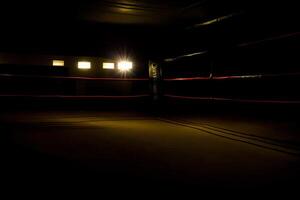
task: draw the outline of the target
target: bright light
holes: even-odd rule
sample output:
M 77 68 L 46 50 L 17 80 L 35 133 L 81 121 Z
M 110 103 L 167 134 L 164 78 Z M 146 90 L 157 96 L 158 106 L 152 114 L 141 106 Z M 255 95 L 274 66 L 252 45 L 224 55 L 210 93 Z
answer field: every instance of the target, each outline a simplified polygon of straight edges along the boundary
M 103 69 L 114 69 L 115 67 L 115 63 L 103 63 Z
M 53 61 L 52 65 L 55 66 L 64 66 L 64 60 L 53 60 Z
M 91 62 L 85 61 L 79 61 L 78 64 L 78 69 L 90 69 L 91 67 Z
M 133 67 L 133 63 L 128 61 L 120 61 L 118 64 L 118 69 L 121 71 L 125 72 L 131 70 Z

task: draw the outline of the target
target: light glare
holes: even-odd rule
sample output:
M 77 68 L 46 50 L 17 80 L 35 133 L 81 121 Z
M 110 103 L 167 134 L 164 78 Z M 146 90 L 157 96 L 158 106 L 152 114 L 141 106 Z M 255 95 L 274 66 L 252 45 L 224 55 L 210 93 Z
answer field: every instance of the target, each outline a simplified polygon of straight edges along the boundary
M 133 65 L 133 63 L 128 61 L 120 61 L 118 64 L 118 69 L 121 71 L 128 71 L 132 69 Z

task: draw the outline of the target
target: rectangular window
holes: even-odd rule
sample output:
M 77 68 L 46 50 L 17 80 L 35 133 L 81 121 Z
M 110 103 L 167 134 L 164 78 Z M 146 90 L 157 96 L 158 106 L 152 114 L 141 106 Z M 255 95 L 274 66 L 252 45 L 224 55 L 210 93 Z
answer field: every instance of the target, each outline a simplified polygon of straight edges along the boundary
M 52 65 L 55 66 L 64 66 L 64 60 L 53 60 Z
M 78 64 L 78 69 L 90 69 L 91 67 L 91 62 L 85 61 L 79 61 Z
M 118 69 L 123 72 L 130 71 L 133 67 L 133 63 L 129 61 L 120 61 L 118 64 Z
M 102 65 L 103 69 L 114 69 L 115 68 L 115 64 L 113 63 L 103 63 L 103 67 Z

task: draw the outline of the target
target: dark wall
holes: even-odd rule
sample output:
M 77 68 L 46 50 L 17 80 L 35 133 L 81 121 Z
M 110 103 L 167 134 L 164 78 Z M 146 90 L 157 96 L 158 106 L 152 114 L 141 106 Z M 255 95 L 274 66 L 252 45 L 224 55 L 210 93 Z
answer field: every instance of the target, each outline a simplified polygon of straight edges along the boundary
M 207 77 L 203 80 L 176 80 L 164 82 L 164 92 L 169 94 L 186 96 L 246 99 L 275 100 L 300 100 L 300 95 L 297 88 L 300 83 L 300 60 L 299 62 L 300 39 L 299 34 L 286 34 L 281 37 L 273 37 L 247 43 L 243 43 L 233 46 L 225 46 L 217 48 L 203 55 L 181 58 L 171 62 L 163 62 L 164 79 L 175 78 L 200 77 Z M 211 72 L 213 76 L 209 78 Z

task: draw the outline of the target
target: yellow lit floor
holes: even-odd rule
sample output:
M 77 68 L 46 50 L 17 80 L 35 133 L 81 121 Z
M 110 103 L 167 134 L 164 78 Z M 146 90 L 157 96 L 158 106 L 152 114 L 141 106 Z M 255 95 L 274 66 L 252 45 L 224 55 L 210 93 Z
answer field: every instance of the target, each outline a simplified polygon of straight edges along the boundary
M 135 113 L 83 112 L 44 112 L 28 113 L 24 112 L 1 116 L 1 133 L 4 140 L 5 165 L 7 169 L 7 175 L 19 181 L 29 178 L 38 180 L 42 182 L 55 179 L 62 181 L 83 184 L 82 180 L 97 180 L 97 184 L 108 184 L 134 185 L 153 184 L 157 186 L 168 185 L 194 184 L 206 187 L 235 188 L 259 188 L 290 185 L 296 187 L 295 181 L 299 179 L 300 171 L 300 150 L 294 145 L 270 137 L 272 129 L 267 137 L 243 135 L 233 132 L 223 131 L 228 129 L 241 131 L 242 124 L 219 123 L 215 122 L 213 128 L 207 126 L 207 120 L 196 118 L 187 120 L 161 117 L 156 117 Z M 253 130 L 250 123 L 245 129 L 245 133 L 261 133 L 258 125 L 253 122 Z M 216 125 L 225 129 L 215 129 Z

